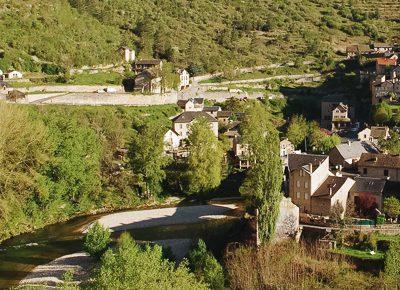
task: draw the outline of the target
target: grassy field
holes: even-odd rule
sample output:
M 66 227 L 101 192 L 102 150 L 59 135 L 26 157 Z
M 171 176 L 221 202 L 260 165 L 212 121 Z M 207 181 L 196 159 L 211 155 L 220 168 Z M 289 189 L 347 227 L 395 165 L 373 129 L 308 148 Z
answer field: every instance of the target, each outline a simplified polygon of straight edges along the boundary
M 119 73 L 113 72 L 100 72 L 102 73 L 91 74 L 85 73 L 72 76 L 70 81 L 68 81 L 68 84 L 79 85 L 103 85 L 107 84 L 116 85 L 120 85 L 122 81 L 122 77 Z
M 379 260 L 384 258 L 384 253 L 380 251 L 375 252 L 375 255 L 371 255 L 369 251 L 366 251 L 352 248 L 346 247 L 344 247 L 344 248 L 332 250 L 333 253 L 340 254 L 357 258 L 369 260 Z

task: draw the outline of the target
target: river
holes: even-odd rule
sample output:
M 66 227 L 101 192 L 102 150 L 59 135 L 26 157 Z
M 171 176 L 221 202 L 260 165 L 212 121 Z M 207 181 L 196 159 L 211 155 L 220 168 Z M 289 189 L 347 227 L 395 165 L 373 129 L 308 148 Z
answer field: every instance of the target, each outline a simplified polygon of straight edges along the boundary
M 23 234 L 4 241 L 0 246 L 0 288 L 3 289 L 18 285 L 19 281 L 27 276 L 37 266 L 46 264 L 53 260 L 62 256 L 82 251 L 83 247 L 83 230 L 94 221 L 109 216 L 109 213 L 100 215 L 88 216 L 75 218 L 69 221 L 48 226 L 31 233 Z M 135 239 L 139 240 L 152 241 L 176 239 L 189 239 L 194 240 L 202 238 L 216 255 L 220 256 L 225 245 L 237 235 L 238 226 L 242 212 L 241 206 L 234 210 L 227 210 L 222 218 L 209 218 L 205 216 L 198 216 L 195 220 L 197 206 L 179 208 L 171 217 L 156 217 L 161 223 L 157 225 L 153 223 L 139 227 L 134 225 L 129 228 L 114 230 L 113 237 L 115 238 L 124 230 L 128 230 Z M 210 214 L 212 215 L 219 206 L 211 205 Z M 135 214 L 142 211 L 130 211 Z M 165 222 L 165 218 L 169 219 L 170 223 Z M 182 215 L 188 212 L 191 216 Z M 125 216 L 130 212 L 124 212 Z

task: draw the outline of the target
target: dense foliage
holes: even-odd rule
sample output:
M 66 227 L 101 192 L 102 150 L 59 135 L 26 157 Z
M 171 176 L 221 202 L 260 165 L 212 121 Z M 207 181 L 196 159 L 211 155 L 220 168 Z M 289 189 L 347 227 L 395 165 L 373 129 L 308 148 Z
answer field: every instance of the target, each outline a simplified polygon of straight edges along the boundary
M 177 0 L 115 0 L 111 1 L 85 0 L 4 0 L 0 10 L 0 49 L 4 50 L 4 56 L 0 61 L 0 68 L 4 70 L 11 68 L 51 73 L 58 72 L 68 67 L 115 62 L 119 57 L 117 50 L 120 45 L 126 45 L 136 48 L 139 58 L 154 57 L 166 59 L 181 66 L 188 67 L 192 73 L 200 73 L 204 71 L 229 70 L 237 66 L 248 66 L 268 62 L 287 61 L 303 57 L 304 52 L 321 60 L 321 65 L 328 66 L 332 63 L 333 52 L 355 37 L 353 42 L 390 39 L 394 32 L 391 28 L 397 25 L 390 17 L 364 6 L 364 2 L 371 4 L 373 0 L 341 2 L 322 0 L 317 1 L 307 0 L 261 0 L 253 1 L 199 0 L 195 1 Z M 396 9 L 391 9 L 382 4 L 374 2 L 373 9 L 381 8 L 395 16 Z
M 86 252 L 87 252 L 92 256 L 97 256 L 103 253 L 103 252 L 107 247 L 111 240 L 110 238 L 111 234 L 110 230 L 106 228 L 103 227 L 99 222 L 95 222 L 89 229 L 87 233 L 86 234 L 84 241 L 84 248 Z
M 47 106 L 37 107 L 10 105 L 0 102 L 0 190 L 0 240 L 15 234 L 50 223 L 66 219 L 78 213 L 86 213 L 97 208 L 110 208 L 131 207 L 143 202 L 139 193 L 143 179 L 130 160 L 137 160 L 137 151 L 133 152 L 128 145 L 135 140 L 137 132 L 133 129 L 149 122 L 159 123 L 159 127 L 170 125 L 168 117 L 176 114 L 178 109 L 174 106 L 156 106 L 144 108 Z M 152 142 L 158 144 L 163 143 L 154 139 Z
M 147 245 L 143 247 L 139 246 L 131 237 L 128 233 L 123 233 L 119 239 L 117 248 L 114 250 L 109 250 L 103 255 L 99 269 L 90 288 L 95 289 L 180 289 L 184 290 L 189 289 L 207 289 L 207 285 L 198 281 L 192 273 L 188 270 L 187 263 L 183 262 L 176 268 L 175 263 L 163 258 L 162 248 L 157 245 L 153 246 Z
M 283 172 L 281 162 L 279 155 L 279 139 L 278 132 L 271 122 L 271 115 L 264 105 L 258 102 L 254 102 L 246 109 L 244 121 L 241 126 L 243 144 L 248 144 L 249 154 L 249 160 L 252 166 L 247 173 L 246 178 L 240 190 L 248 199 L 251 206 L 259 210 L 259 238 L 263 241 L 271 241 L 275 232 L 276 222 L 279 212 L 279 205 L 282 197 L 281 188 Z
M 219 290 L 220 289 L 225 289 L 224 285 L 225 281 L 224 272 L 222 267 L 216 259 L 211 252 L 207 251 L 206 245 L 204 241 L 200 239 L 196 247 L 192 249 L 189 253 L 189 264 L 191 269 L 198 279 L 203 281 L 208 284 L 211 289 Z

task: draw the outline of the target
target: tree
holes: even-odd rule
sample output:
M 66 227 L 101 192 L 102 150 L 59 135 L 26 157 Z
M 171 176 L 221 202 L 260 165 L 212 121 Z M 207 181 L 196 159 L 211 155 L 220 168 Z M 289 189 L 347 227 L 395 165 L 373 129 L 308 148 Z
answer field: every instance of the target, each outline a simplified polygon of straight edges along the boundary
M 178 86 L 180 81 L 179 76 L 174 69 L 173 65 L 171 63 L 167 62 L 163 62 L 163 67 L 161 71 L 161 78 L 162 76 L 161 85 L 163 90 L 170 89 L 174 89 L 176 90 Z
M 109 229 L 108 228 L 104 228 L 99 222 L 95 222 L 89 229 L 85 237 L 84 244 L 85 251 L 89 253 L 92 256 L 98 256 L 103 253 L 103 252 L 107 247 L 111 240 L 110 237 L 111 234 Z
M 220 265 L 211 252 L 207 251 L 206 245 L 204 241 L 200 239 L 196 247 L 192 249 L 189 253 L 189 264 L 191 269 L 198 279 L 204 281 L 209 285 L 211 289 L 224 289 L 225 280 L 222 266 Z
M 106 251 L 101 260 L 99 268 L 94 277 L 94 279 L 90 286 L 93 289 L 115 289 L 119 290 L 130 289 L 135 289 L 139 290 L 144 289 L 194 289 L 199 290 L 208 288 L 204 283 L 198 281 L 193 274 L 189 272 L 186 261 L 185 260 L 175 268 L 175 263 L 163 258 L 162 248 L 157 245 L 153 246 L 147 245 L 142 247 L 137 244 L 128 233 L 123 233 L 119 238 L 117 247 L 114 250 L 110 249 Z
M 130 150 L 131 154 L 131 159 L 130 161 L 133 172 L 138 176 L 139 185 L 142 189 L 146 197 L 160 193 L 161 189 L 161 183 L 165 178 L 166 174 L 165 173 L 164 168 L 168 163 L 168 158 L 164 154 L 164 146 L 163 141 L 164 129 L 156 122 L 149 122 L 139 127 L 133 137 Z
M 379 144 L 381 148 L 387 150 L 389 153 L 394 154 L 400 154 L 400 134 L 394 131 L 393 130 L 390 134 L 390 138 L 386 140 L 383 139 L 379 140 Z
M 249 159 L 251 167 L 248 171 L 244 182 L 240 189 L 241 193 L 246 196 L 250 206 L 259 210 L 259 237 L 263 242 L 267 242 L 272 239 L 275 232 L 276 222 L 279 212 L 279 207 L 282 196 L 281 190 L 282 180 L 282 167 L 279 155 L 279 140 L 278 133 L 275 127 L 271 122 L 271 113 L 259 102 L 253 102 L 246 110 L 244 120 L 241 125 L 242 141 L 244 144 L 248 144 L 249 152 Z
M 400 281 L 400 266 L 399 268 L 400 260 L 400 243 L 395 241 L 391 242 L 388 250 L 385 255 L 385 260 L 384 275 L 386 279 L 386 281 L 390 284 L 397 285 Z
M 392 117 L 392 110 L 390 106 L 385 102 L 381 102 L 383 103 L 378 104 L 373 107 L 372 113 L 372 117 L 373 121 L 377 124 L 384 124 L 388 122 L 389 122 Z
M 308 132 L 308 125 L 306 119 L 301 115 L 295 115 L 291 118 L 287 132 L 287 137 L 293 144 L 296 148 L 307 138 Z
M 384 211 L 390 218 L 395 219 L 397 218 L 400 213 L 400 202 L 397 198 L 393 197 L 389 197 L 384 199 Z
M 188 140 L 189 157 L 188 160 L 188 191 L 191 193 L 205 193 L 218 187 L 221 181 L 222 173 L 223 149 L 217 138 L 211 128 L 211 125 L 207 119 L 203 118 L 199 118 L 191 125 Z
M 312 146 L 312 151 L 316 153 L 323 153 L 321 154 L 329 153 L 329 151 L 333 149 L 336 145 L 340 144 L 341 140 L 340 137 L 334 134 L 330 136 L 321 131 L 320 127 L 319 126 L 316 122 L 311 122 L 310 127 L 310 137 L 309 135 L 310 143 L 311 148 Z

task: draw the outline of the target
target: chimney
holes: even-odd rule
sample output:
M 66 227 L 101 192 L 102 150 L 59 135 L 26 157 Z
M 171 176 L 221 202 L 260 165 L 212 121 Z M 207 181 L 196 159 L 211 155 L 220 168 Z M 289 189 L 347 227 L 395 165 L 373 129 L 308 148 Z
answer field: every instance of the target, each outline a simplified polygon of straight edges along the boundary
M 351 146 L 351 142 L 352 141 L 348 140 L 348 146 Z
M 313 164 L 311 163 L 309 163 L 309 167 L 311 174 L 313 171 Z

